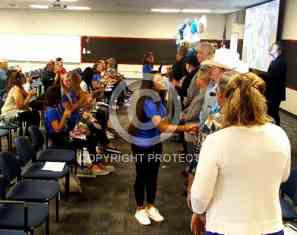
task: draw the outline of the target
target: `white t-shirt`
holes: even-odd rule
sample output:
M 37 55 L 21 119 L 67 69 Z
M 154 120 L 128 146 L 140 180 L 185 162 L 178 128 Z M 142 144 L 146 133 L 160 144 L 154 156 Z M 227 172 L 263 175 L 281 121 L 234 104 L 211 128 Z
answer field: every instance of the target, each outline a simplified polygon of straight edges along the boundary
M 284 131 L 278 126 L 270 124 L 248 128 L 246 127 L 232 127 L 226 128 L 208 136 L 202 146 L 198 165 L 191 191 L 191 199 L 193 211 L 198 214 L 206 213 L 206 230 L 209 231 L 227 235 L 259 235 L 280 232 L 283 228 L 281 209 L 279 199 L 279 194 L 280 184 L 288 179 L 290 173 L 291 151 L 289 139 Z
M 32 90 L 31 84 L 28 82 L 24 83 L 23 86 L 24 90 L 28 93 Z
M 87 83 L 85 81 L 81 81 L 80 86 L 80 87 L 83 92 L 89 92 Z

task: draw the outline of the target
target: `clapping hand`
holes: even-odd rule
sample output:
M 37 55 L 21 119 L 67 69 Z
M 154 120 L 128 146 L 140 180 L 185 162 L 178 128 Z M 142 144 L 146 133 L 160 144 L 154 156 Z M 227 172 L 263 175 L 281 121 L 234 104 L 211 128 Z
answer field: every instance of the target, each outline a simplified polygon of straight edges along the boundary
M 33 90 L 29 91 L 29 93 L 28 93 L 30 97 L 32 97 L 36 95 L 37 94 L 36 89 L 31 89 Z

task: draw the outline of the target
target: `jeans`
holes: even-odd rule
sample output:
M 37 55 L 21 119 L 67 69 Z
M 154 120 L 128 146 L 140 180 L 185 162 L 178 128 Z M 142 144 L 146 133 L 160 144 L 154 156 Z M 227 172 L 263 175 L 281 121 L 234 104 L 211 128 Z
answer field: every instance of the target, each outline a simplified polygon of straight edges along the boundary
M 132 149 L 133 153 L 136 157 L 136 178 L 134 187 L 137 206 L 141 207 L 144 206 L 145 192 L 146 190 L 147 200 L 147 204 L 154 204 L 157 188 L 157 180 L 160 163 L 160 159 L 152 157 L 156 154 L 160 154 L 162 150 L 161 143 L 156 145 L 149 148 L 142 148 L 136 145 L 132 145 Z

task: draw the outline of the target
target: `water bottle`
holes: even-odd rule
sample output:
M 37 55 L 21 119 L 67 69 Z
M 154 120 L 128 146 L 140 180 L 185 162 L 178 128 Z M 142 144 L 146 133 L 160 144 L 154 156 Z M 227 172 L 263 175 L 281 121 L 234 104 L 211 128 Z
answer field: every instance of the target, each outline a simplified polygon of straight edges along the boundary
M 85 163 L 87 158 L 88 158 L 88 154 L 89 154 L 87 149 L 88 148 L 84 147 L 82 152 L 81 159 L 81 163 L 82 167 L 83 167 Z

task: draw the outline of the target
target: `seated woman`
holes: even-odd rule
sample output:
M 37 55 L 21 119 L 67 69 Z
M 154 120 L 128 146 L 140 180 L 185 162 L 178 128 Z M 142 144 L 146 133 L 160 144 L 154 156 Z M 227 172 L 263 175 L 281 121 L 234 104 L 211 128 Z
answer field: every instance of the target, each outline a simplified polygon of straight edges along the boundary
M 8 92 L 5 102 L 1 110 L 1 115 L 4 119 L 9 120 L 14 119 L 18 117 L 20 121 L 26 123 L 26 132 L 29 125 L 34 125 L 39 126 L 40 121 L 39 112 L 33 112 L 28 109 L 30 101 L 31 101 L 32 97 L 36 95 L 35 91 L 26 92 L 23 87 L 24 79 L 24 75 L 19 72 L 12 73 L 8 80 L 8 84 L 7 88 Z
M 92 85 L 94 90 L 96 90 L 100 85 L 100 81 L 104 76 L 106 72 L 106 64 L 104 60 L 98 60 L 94 65 L 93 67 L 94 73 L 92 80 Z
M 201 234 L 205 219 L 204 214 L 206 213 L 206 234 L 240 235 L 261 235 L 265 234 L 284 235 L 281 208 L 279 198 L 280 184 L 288 179 L 290 173 L 291 149 L 288 137 L 284 130 L 273 124 L 267 114 L 266 100 L 262 93 L 265 82 L 253 73 L 235 75 L 227 84 L 224 94 L 224 103 L 222 107 L 222 130 L 208 136 L 202 146 L 198 165 L 191 191 L 191 204 L 194 213 L 192 217 L 192 231 L 196 234 Z
M 52 86 L 47 90 L 46 95 L 46 99 L 47 107 L 45 113 L 45 125 L 48 135 L 49 139 L 51 139 L 53 146 L 59 148 L 71 148 L 72 144 L 70 142 L 70 132 L 68 126 L 69 121 L 71 117 L 71 110 L 67 108 L 63 108 L 62 104 L 62 98 L 60 88 L 56 86 Z M 91 131 L 87 138 L 84 144 L 87 148 L 90 154 L 96 155 L 96 147 L 101 140 Z M 104 166 L 99 160 L 95 162 L 92 168 L 93 172 L 97 175 L 106 175 L 112 172 L 114 168 L 110 166 Z
M 81 80 L 80 87 L 82 91 L 87 93 L 92 94 L 93 89 L 92 84 L 92 80 L 94 73 L 93 69 L 91 67 L 87 67 L 83 72 L 81 78 Z
M 46 102 L 46 108 L 44 116 L 45 120 L 45 125 L 49 139 L 52 141 L 52 145 L 56 147 L 61 147 L 65 148 L 70 147 L 69 137 L 69 133 L 67 129 L 67 124 L 69 119 L 71 115 L 71 109 L 64 109 L 61 105 L 62 98 L 60 89 L 56 86 L 52 86 L 48 88 L 45 96 Z
M 80 87 L 81 79 L 79 74 L 73 73 L 69 73 L 67 77 L 62 80 L 62 85 L 64 93 L 63 98 L 62 96 L 63 107 L 68 107 L 71 111 L 71 115 L 68 126 L 69 130 L 72 130 L 79 121 L 83 121 L 86 123 L 89 130 L 89 135 L 87 135 L 87 141 L 89 153 L 95 155 L 101 153 L 107 149 L 115 149 L 111 144 L 108 139 L 105 131 L 105 126 L 106 124 L 93 117 L 88 108 L 89 104 L 94 99 L 87 93 L 82 91 Z M 106 170 L 102 164 L 98 162 L 97 164 L 94 164 L 92 169 L 95 174 L 101 174 L 101 171 Z M 114 167 L 107 167 L 110 171 L 114 171 Z M 79 112 L 80 109 L 83 112 Z
M 79 110 L 83 105 L 86 101 L 87 97 L 85 93 L 81 92 L 80 85 L 80 83 L 74 87 L 73 86 L 73 82 L 72 80 L 76 79 L 76 74 L 72 73 L 68 73 L 67 76 L 62 76 L 61 79 L 62 104 L 63 108 L 71 110 L 71 116 L 69 120 L 68 125 L 69 130 L 72 130 L 78 122 L 79 121 L 81 116 L 80 115 Z

